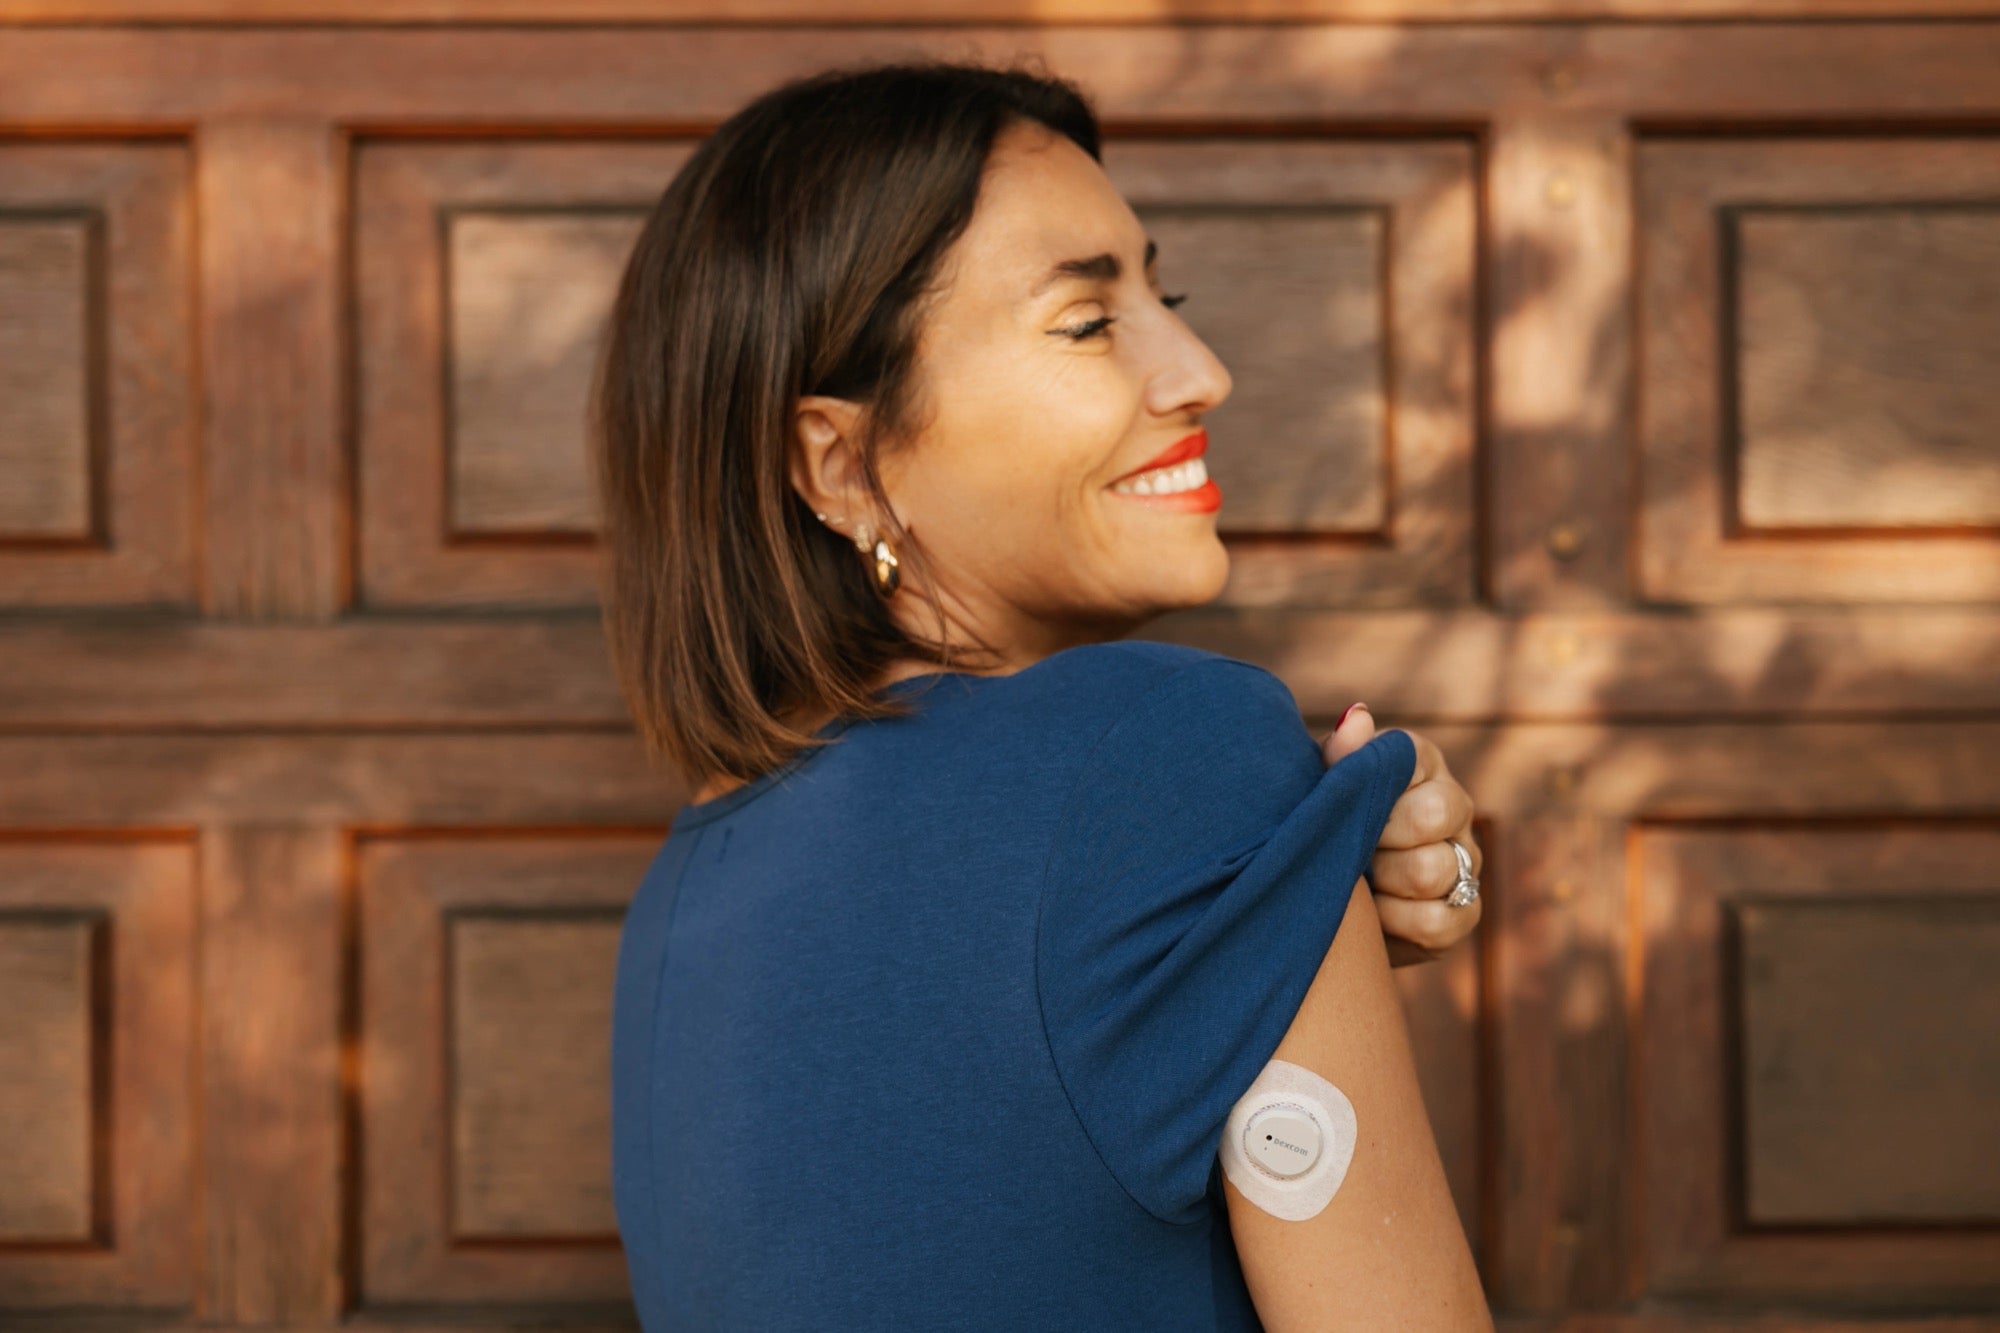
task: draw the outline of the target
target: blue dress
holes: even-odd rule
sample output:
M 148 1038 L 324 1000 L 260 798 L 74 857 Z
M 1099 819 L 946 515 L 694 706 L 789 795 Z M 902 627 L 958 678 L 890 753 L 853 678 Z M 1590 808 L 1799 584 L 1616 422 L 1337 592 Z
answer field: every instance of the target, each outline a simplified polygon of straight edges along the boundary
M 1388 729 L 1329 769 L 1285 684 L 1261 668 L 1195 648 L 1128 640 L 1069 648 L 1007 677 L 934 672 L 886 687 L 918 709 L 910 718 L 828 723 L 838 742 L 680 814 L 637 889 L 620 935 L 612 1031 L 614 1200 L 637 1309 L 647 1333 L 711 1330 L 1259 1330 L 1229 1233 L 1217 1153 L 1225 1118 L 1289 1028 L 1417 758 L 1409 734 Z

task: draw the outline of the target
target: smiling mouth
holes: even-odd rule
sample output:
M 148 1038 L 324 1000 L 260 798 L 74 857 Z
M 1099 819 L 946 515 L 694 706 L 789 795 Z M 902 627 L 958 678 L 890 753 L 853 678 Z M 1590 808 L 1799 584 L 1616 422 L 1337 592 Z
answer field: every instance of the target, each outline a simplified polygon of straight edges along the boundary
M 1154 495 L 1180 494 L 1195 491 L 1208 484 L 1209 479 L 1205 461 L 1198 456 L 1182 462 L 1145 471 L 1115 483 L 1110 489 L 1121 494 Z
M 1113 493 L 1143 500 L 1153 506 L 1189 512 L 1212 512 L 1220 508 L 1221 490 L 1209 476 L 1203 455 L 1208 443 L 1206 430 L 1199 430 L 1165 450 L 1148 467 L 1120 478 L 1108 487 Z

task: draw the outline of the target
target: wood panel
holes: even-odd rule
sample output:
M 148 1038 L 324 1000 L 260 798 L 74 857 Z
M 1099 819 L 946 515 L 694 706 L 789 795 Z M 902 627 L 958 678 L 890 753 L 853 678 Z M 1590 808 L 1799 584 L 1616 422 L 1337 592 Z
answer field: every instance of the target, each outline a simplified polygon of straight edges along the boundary
M 692 146 L 683 140 L 626 143 L 366 142 L 358 149 L 355 247 L 359 328 L 360 598 L 369 607 L 486 606 L 589 607 L 597 592 L 594 512 L 583 429 L 590 366 L 624 256 L 650 207 Z M 557 286 L 541 280 L 551 270 L 573 275 Z
M 10 1006 L 0 1046 L 7 1100 L 17 1112 L 0 1144 L 0 1180 L 8 1194 L 0 1222 L 0 1311 L 89 1306 L 112 1310 L 187 1309 L 193 1305 L 195 1273 L 186 1220 L 194 1199 L 196 1093 L 191 1074 L 195 1037 L 195 863 L 187 840 L 126 829 L 106 837 L 81 837 L 24 829 L 0 841 L 0 947 L 14 964 L 0 982 Z
M 659 837 L 603 834 L 561 837 L 373 836 L 358 846 L 361 1013 L 361 1297 L 368 1302 L 629 1300 L 610 1196 L 609 1103 L 610 984 L 621 910 L 658 846 Z
M 190 167 L 184 143 L 0 142 L 0 606 L 187 608 L 194 599 L 196 539 L 192 360 Z
M 8 482 L 0 497 L 0 528 L 14 539 L 90 541 L 98 524 L 93 497 L 95 420 L 102 387 L 96 377 L 94 279 L 97 275 L 97 229 L 88 213 L 44 218 L 18 214 L 0 223 L 0 395 L 7 414 L 0 436 L 0 473 Z
M 1474 162 L 1469 144 L 1451 143 L 1111 139 L 1104 148 L 1106 172 L 1160 246 L 1162 280 L 1169 290 L 1192 289 L 1182 317 L 1235 373 L 1237 388 L 1211 416 L 1213 474 L 1227 497 L 1221 519 L 1233 566 L 1218 605 L 1315 608 L 1471 601 L 1474 592 L 1472 323 L 1474 254 Z
M 100 1094 L 94 1074 L 104 1035 L 94 1006 L 106 939 L 102 921 L 87 911 L 30 915 L 16 911 L 0 921 L 0 1009 L 10 1016 L 0 1035 L 0 1122 L 15 1127 L 0 1165 L 0 1245 L 28 1243 L 89 1243 L 98 1227 L 96 1194 L 104 1163 L 93 1161 Z
M 1735 297 L 1728 315 L 1732 343 L 1730 450 L 1736 458 L 1734 531 L 1762 536 L 1811 530 L 1990 533 L 2000 531 L 2000 455 L 1990 444 L 2000 425 L 2000 321 L 1987 317 L 2000 303 L 2000 188 L 1989 203 L 1927 202 L 1841 207 L 1758 206 L 1734 210 L 1727 239 Z
M 1742 1209 L 1748 1226 L 1805 1224 L 1988 1223 L 2000 1221 L 2000 1155 L 1988 1151 L 2000 1090 L 2000 988 L 1988 976 L 1990 960 L 2000 956 L 2000 893 L 1982 897 L 1927 896 L 1914 884 L 1893 897 L 1737 902 L 1726 926 L 1734 932 L 1743 1134 Z
M 1639 573 L 1645 597 L 1677 601 L 1991 601 L 2000 596 L 2000 541 L 1995 541 L 2000 462 L 1989 441 L 2000 420 L 1988 359 L 1995 344 L 1989 312 L 2000 266 L 2000 138 L 1955 139 L 1650 141 L 1638 149 L 1643 252 Z
M 1980 937 L 1939 933 L 1970 928 L 1989 933 L 1999 897 L 1989 868 L 2000 853 L 2000 835 L 1986 822 L 1916 822 L 1889 814 L 1862 822 L 1808 820 L 1784 827 L 1643 827 L 1636 836 L 1631 923 L 1643 942 L 1633 960 L 1639 1011 L 1635 1060 L 1646 1235 L 1639 1287 L 1648 1294 L 1830 1301 L 1838 1298 L 1948 1309 L 1993 1302 L 2000 1293 L 2000 1235 L 1995 1220 L 1989 1104 L 1967 1104 L 1995 1079 L 1989 1024 L 2000 990 L 1982 967 L 1967 973 L 1965 950 Z M 1844 957 L 1856 959 L 1854 929 L 1878 922 L 1837 994 L 1801 993 L 1789 973 L 1823 976 Z M 1919 979 L 1910 970 L 1927 959 L 1956 970 Z M 1820 1008 L 1807 1030 L 1792 1029 L 1801 1003 Z M 1883 1189 L 1903 1190 L 1894 1216 L 1884 1216 Z M 1827 1155 L 1841 1145 L 1865 1148 L 1856 1162 Z M 1946 997 L 1934 989 L 1955 975 L 1970 983 Z M 1821 1076 L 1807 1087 L 1798 1077 L 1816 1066 Z M 1774 936 L 1779 920 L 1798 928 Z M 1922 1220 L 1922 1228 L 1880 1224 Z

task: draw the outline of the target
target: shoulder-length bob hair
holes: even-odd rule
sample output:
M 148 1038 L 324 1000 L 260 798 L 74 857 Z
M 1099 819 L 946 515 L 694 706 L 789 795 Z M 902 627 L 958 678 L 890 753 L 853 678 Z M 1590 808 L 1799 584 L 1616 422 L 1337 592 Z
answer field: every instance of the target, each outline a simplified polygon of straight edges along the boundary
M 991 146 L 1010 123 L 1037 121 L 1101 160 L 1098 123 L 1085 95 L 1072 83 L 1035 72 L 934 60 L 833 69 L 779 86 L 738 111 L 703 142 L 663 191 L 628 258 L 598 357 L 588 421 L 603 527 L 603 618 L 615 672 L 650 754 L 665 756 L 696 782 L 713 775 L 750 779 L 820 742 L 784 715 L 897 716 L 906 706 L 868 691 L 891 660 L 952 661 L 943 638 L 912 636 L 893 620 L 852 543 L 818 521 L 789 481 L 793 412 L 803 394 L 827 394 L 863 403 L 863 475 L 901 560 L 923 574 L 923 554 L 889 509 L 876 467 L 881 450 L 908 444 L 921 414 L 914 351 L 943 257 L 971 220 Z

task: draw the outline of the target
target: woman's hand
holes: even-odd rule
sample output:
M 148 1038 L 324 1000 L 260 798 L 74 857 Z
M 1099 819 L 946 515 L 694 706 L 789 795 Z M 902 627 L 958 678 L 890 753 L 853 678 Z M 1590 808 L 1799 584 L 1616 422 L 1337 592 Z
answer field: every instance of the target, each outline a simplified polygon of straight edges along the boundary
M 1415 744 L 1417 760 L 1412 780 L 1393 808 L 1369 867 L 1376 905 L 1392 965 L 1398 966 L 1434 960 L 1470 934 L 1480 918 L 1484 897 L 1464 907 L 1449 907 L 1442 901 L 1456 882 L 1459 862 L 1446 840 L 1454 837 L 1470 854 L 1473 875 L 1480 875 L 1484 855 L 1469 830 L 1474 813 L 1472 799 L 1451 775 L 1436 744 L 1408 728 L 1403 729 Z M 1366 704 L 1355 704 L 1321 746 L 1328 765 L 1372 739 L 1377 731 Z

